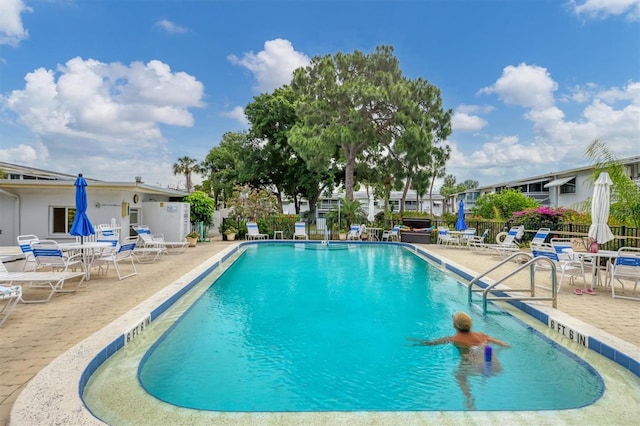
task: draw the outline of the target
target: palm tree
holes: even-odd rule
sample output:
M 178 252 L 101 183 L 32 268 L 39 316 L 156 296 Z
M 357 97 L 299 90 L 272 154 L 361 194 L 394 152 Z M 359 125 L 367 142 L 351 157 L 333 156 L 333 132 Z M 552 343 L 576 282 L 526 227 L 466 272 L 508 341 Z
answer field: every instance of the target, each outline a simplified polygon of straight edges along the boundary
M 183 174 L 186 180 L 186 191 L 190 193 L 192 189 L 191 173 L 193 172 L 200 173 L 200 166 L 196 160 L 187 156 L 185 156 L 178 159 L 173 165 L 173 171 L 174 175 Z
M 604 171 L 608 172 L 613 183 L 611 190 L 611 197 L 612 199 L 610 215 L 621 223 L 630 225 L 634 227 L 640 226 L 640 189 L 636 183 L 630 178 L 624 166 L 609 147 L 602 140 L 596 139 L 586 148 L 585 153 L 586 157 L 595 162 L 594 179 L 600 172 Z

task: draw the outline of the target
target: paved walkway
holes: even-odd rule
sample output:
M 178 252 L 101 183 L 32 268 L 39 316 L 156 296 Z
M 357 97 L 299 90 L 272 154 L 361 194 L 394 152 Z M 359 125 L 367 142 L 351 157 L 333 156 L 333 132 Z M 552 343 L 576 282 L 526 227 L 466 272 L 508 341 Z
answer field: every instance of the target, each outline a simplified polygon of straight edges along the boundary
M 116 280 L 113 270 L 107 277 L 94 275 L 88 285 L 75 294 L 57 294 L 48 304 L 32 305 L 19 304 L 11 316 L 0 329 L 0 426 L 7 423 L 11 407 L 20 392 L 31 378 L 60 354 L 128 311 L 214 254 L 226 247 L 229 243 L 219 241 L 200 244 L 182 254 L 169 256 L 155 263 L 138 265 L 138 275 L 121 281 Z M 640 302 L 620 299 L 611 299 L 610 293 L 600 288 L 597 296 L 577 296 L 573 294 L 574 287 L 565 282 L 559 296 L 558 309 L 572 316 L 607 332 L 640 348 Z M 438 248 L 432 244 L 423 247 L 471 270 L 482 272 L 496 264 L 499 259 L 486 255 L 473 254 L 464 249 Z M 494 279 L 505 272 L 499 270 L 493 275 Z M 25 290 L 25 295 L 29 296 L 31 290 Z

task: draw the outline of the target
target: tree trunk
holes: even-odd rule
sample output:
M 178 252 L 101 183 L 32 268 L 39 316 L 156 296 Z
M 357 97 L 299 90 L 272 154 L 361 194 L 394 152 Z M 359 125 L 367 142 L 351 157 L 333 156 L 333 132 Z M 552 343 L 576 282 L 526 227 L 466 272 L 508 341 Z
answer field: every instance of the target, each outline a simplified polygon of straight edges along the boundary
M 411 184 L 411 178 L 407 178 L 403 191 L 403 194 L 401 199 L 399 211 L 401 215 L 404 211 L 404 208 L 408 190 Z
M 356 155 L 354 147 L 350 145 L 343 145 L 343 149 L 345 153 L 346 160 L 345 173 L 345 198 L 350 201 L 353 201 L 354 175 Z

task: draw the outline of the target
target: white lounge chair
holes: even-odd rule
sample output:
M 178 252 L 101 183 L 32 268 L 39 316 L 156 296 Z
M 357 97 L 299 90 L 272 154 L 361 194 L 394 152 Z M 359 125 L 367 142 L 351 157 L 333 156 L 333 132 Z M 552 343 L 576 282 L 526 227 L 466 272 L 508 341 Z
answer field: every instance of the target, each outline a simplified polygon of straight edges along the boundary
M 26 235 L 21 235 L 17 237 L 17 242 L 19 246 L 25 257 L 25 261 L 23 265 L 23 270 L 35 270 L 35 257 L 33 256 L 33 252 L 31 248 L 31 242 L 38 241 L 40 240 L 36 235 L 32 234 Z
M 478 236 L 476 235 L 472 237 L 467 239 L 466 243 L 468 248 L 472 251 L 477 252 L 481 252 L 485 247 L 485 240 L 489 233 L 489 229 L 485 229 L 482 235 Z
M 86 276 L 85 271 L 49 271 L 42 272 L 38 271 L 16 272 L 9 272 L 1 261 L 0 263 L 0 285 L 6 286 L 21 285 L 19 286 L 27 285 L 31 288 L 49 289 L 49 292 L 45 298 L 39 299 L 24 299 L 22 292 L 20 298 L 23 303 L 47 303 L 56 292 L 75 292 L 85 280 Z M 65 282 L 75 278 L 80 278 L 75 288 L 70 289 L 64 288 Z
M 570 275 L 570 284 L 575 284 L 575 277 L 581 276 L 583 280 L 583 287 L 586 288 L 586 281 L 584 273 L 584 264 L 579 260 L 567 259 L 565 260 L 561 259 L 555 249 L 549 243 L 543 243 L 536 246 L 532 251 L 533 257 L 544 257 L 549 259 L 556 265 L 556 273 L 560 272 L 560 278 L 557 285 L 557 292 L 559 292 L 565 275 Z M 549 270 L 549 266 L 539 261 L 535 266 L 536 270 Z
M 294 240 L 299 238 L 303 239 L 308 240 L 308 235 L 306 231 L 306 226 L 305 222 L 296 222 L 294 225 L 294 231 L 293 238 Z
M 496 244 L 484 246 L 489 248 L 492 253 L 497 255 L 501 257 L 505 257 L 511 254 L 520 250 L 519 246 L 517 242 L 521 239 L 524 234 L 524 225 L 514 226 L 510 229 L 502 242 Z
M 163 234 L 152 234 L 148 226 L 144 225 L 139 226 L 132 226 L 132 228 L 137 233 L 138 237 L 137 245 L 141 247 L 155 247 L 164 249 L 164 253 L 173 254 L 183 253 L 188 247 L 188 241 L 176 242 L 169 242 L 164 240 Z
M 640 300 L 640 294 L 636 293 L 640 282 L 640 249 L 632 247 L 623 247 L 618 250 L 618 256 L 615 260 L 610 269 L 610 277 L 609 281 L 613 298 L 621 298 L 635 300 Z M 634 285 L 632 295 L 625 294 L 624 282 L 630 281 Z M 618 283 L 621 287 L 621 292 L 616 292 L 616 287 Z
M 256 222 L 247 222 L 247 233 L 246 238 L 249 240 L 265 239 L 269 238 L 267 234 L 260 233 L 259 230 L 258 226 Z
M 537 246 L 541 244 L 545 243 L 546 240 L 550 232 L 550 228 L 539 228 L 535 235 L 530 243 L 530 248 L 532 249 Z
M 119 279 L 120 280 L 130 277 L 137 274 L 137 271 L 134 262 L 134 251 L 136 244 L 137 238 L 133 237 L 128 237 L 117 249 L 103 255 L 94 259 L 92 265 L 99 268 L 99 274 L 101 274 L 104 266 L 104 274 L 107 275 L 109 266 L 113 264 Z M 132 270 L 133 271 L 126 275 L 122 275 L 119 265 L 120 262 L 130 262 Z
M 459 245 L 461 246 L 468 247 L 468 241 L 476 237 L 476 229 L 474 228 L 469 228 L 467 229 L 462 231 L 462 233 L 459 238 Z
M 0 311 L 0 326 L 6 321 L 18 302 L 21 298 L 22 294 L 22 288 L 19 286 L 12 286 L 8 287 L 0 285 L 0 302 L 1 306 Z

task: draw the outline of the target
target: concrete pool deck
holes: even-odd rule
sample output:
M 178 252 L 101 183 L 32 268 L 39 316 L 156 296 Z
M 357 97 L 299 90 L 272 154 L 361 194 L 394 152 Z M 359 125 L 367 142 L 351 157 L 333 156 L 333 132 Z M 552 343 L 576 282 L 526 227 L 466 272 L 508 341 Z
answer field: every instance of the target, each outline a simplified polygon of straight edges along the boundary
M 211 257 L 228 248 L 230 244 L 218 241 L 200 244 L 181 255 L 173 255 L 153 264 L 138 265 L 139 275 L 119 282 L 111 273 L 108 277 L 96 277 L 77 293 L 56 295 L 49 303 L 41 305 L 19 305 L 8 320 L 0 329 L 0 425 L 7 422 L 11 408 L 20 392 L 38 372 L 61 354 L 157 293 Z M 577 296 L 573 294 L 574 287 L 565 282 L 559 296 L 558 310 L 592 327 L 610 334 L 623 345 L 634 359 L 640 359 L 640 306 L 637 301 L 614 299 L 603 289 L 599 288 L 597 296 Z M 472 271 L 481 272 L 496 264 L 500 259 L 490 256 L 470 253 L 466 250 L 450 248 L 444 249 L 429 245 L 417 245 Z M 495 277 L 505 274 L 496 271 Z M 550 307 L 550 302 L 542 303 Z

